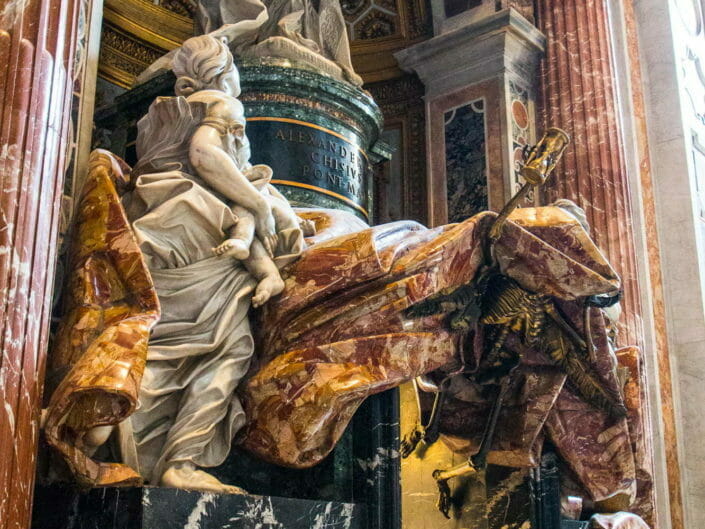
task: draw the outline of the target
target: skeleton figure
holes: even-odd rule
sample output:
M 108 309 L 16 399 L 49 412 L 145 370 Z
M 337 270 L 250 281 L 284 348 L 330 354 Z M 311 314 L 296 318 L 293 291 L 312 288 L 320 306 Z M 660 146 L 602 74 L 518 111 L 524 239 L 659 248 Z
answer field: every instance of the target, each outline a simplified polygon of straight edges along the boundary
M 469 366 L 463 357 L 458 367 L 437 384 L 429 384 L 429 378 L 416 380 L 416 389 L 426 389 L 435 393 L 434 403 L 426 425 L 417 427 L 401 444 L 402 457 L 410 455 L 421 440 L 430 445 L 439 438 L 441 413 L 451 379 L 457 376 L 466 377 L 483 386 L 495 386 L 494 398 L 477 453 L 469 458 L 468 462 L 446 471 L 436 470 L 433 474 L 439 487 L 439 508 L 447 518 L 450 507 L 449 479 L 460 476 L 484 471 L 492 444 L 500 411 L 512 381 L 513 372 L 521 362 L 521 355 L 508 340 L 511 334 L 517 335 L 522 347 L 538 351 L 546 356 L 567 375 L 567 384 L 584 400 L 616 420 L 627 415 L 621 395 L 602 379 L 594 366 L 594 348 L 590 331 L 591 311 L 593 307 L 604 307 L 617 303 L 619 296 L 590 296 L 583 300 L 584 321 L 583 336 L 575 329 L 570 320 L 550 296 L 529 291 L 501 272 L 495 258 L 493 246 L 500 237 L 508 216 L 532 186 L 542 184 L 555 166 L 567 142 L 567 136 L 559 129 L 550 130 L 537 146 L 525 152 L 523 171 L 528 182 L 506 206 L 488 230 L 484 267 L 472 283 L 425 300 L 407 310 L 411 317 L 423 317 L 446 313 L 448 329 L 465 334 L 464 345 L 467 355 L 473 351 L 477 366 Z M 579 210 L 574 204 L 563 201 L 559 206 Z M 585 226 L 584 214 L 574 216 Z
M 624 417 L 626 412 L 621 396 L 605 384 L 590 362 L 590 336 L 581 337 L 550 297 L 528 291 L 515 281 L 492 268 L 487 270 L 472 284 L 445 295 L 428 300 L 410 308 L 408 312 L 416 318 L 447 312 L 448 328 L 467 331 L 481 327 L 482 349 L 479 365 L 471 374 L 464 361 L 461 368 L 449 373 L 443 381 L 432 388 L 436 395 L 431 413 L 425 426 L 417 428 L 402 441 L 401 452 L 403 457 L 410 455 L 421 440 L 430 445 L 438 439 L 441 413 L 450 379 L 455 376 L 468 376 L 483 385 L 496 386 L 494 403 L 486 423 L 479 450 L 468 462 L 446 471 L 436 470 L 434 474 L 440 490 L 439 508 L 447 518 L 450 507 L 450 490 L 447 483 L 450 478 L 484 471 L 494 435 L 498 417 L 512 379 L 513 372 L 520 362 L 519 354 L 507 346 L 507 337 L 516 332 L 524 346 L 535 348 L 545 354 L 567 374 L 567 381 L 584 400 L 616 419 Z M 585 310 L 588 315 L 591 307 L 617 302 L 618 298 L 585 299 Z M 417 386 L 424 384 L 424 380 L 416 381 Z

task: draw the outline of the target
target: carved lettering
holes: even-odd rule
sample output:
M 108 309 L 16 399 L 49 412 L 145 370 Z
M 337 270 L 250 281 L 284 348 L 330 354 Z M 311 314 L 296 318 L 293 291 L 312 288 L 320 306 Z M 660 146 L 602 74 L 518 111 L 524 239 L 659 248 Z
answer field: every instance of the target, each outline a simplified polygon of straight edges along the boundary
M 271 122 L 256 122 L 248 125 L 248 135 L 265 145 L 272 145 L 272 152 L 256 163 L 265 163 L 272 166 L 276 179 L 300 181 L 324 188 L 349 198 L 362 206 L 366 201 L 366 162 L 360 151 L 352 144 L 327 132 L 295 124 Z M 289 159 L 297 160 L 300 165 L 292 167 L 281 163 Z M 262 149 L 258 149 L 258 153 L 262 153 Z

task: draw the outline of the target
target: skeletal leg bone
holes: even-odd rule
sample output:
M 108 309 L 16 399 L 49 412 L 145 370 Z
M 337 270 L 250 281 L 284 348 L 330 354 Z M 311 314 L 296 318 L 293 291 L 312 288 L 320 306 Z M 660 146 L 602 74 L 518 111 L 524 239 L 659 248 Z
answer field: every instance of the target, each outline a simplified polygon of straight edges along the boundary
M 451 493 L 448 481 L 453 478 L 477 473 L 478 469 L 474 467 L 470 461 L 465 462 L 465 463 L 444 471 L 439 469 L 435 470 L 432 474 L 437 483 L 439 490 L 439 495 L 437 507 L 446 518 L 450 518 L 449 513 L 451 505 Z
M 511 371 L 502 381 L 496 398 L 486 427 L 483 436 L 478 453 L 471 457 L 467 462 L 452 468 L 445 471 L 438 469 L 433 472 L 433 476 L 436 481 L 439 488 L 439 499 L 437 505 L 439 509 L 447 519 L 449 517 L 448 513 L 450 508 L 450 488 L 447 482 L 452 478 L 475 474 L 486 469 L 487 461 L 487 455 L 491 446 L 494 436 L 498 417 L 505 397 L 511 382 Z

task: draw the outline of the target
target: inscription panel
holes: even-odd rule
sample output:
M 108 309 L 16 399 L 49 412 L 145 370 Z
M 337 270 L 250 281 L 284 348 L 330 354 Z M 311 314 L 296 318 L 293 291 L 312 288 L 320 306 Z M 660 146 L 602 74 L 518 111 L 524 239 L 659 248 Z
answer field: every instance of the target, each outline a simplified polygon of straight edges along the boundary
M 248 119 L 247 134 L 252 146 L 252 164 L 268 164 L 273 170 L 275 184 L 311 189 L 342 201 L 367 215 L 367 173 L 369 165 L 366 154 L 355 142 L 327 129 L 301 121 L 278 118 L 266 118 L 257 117 Z

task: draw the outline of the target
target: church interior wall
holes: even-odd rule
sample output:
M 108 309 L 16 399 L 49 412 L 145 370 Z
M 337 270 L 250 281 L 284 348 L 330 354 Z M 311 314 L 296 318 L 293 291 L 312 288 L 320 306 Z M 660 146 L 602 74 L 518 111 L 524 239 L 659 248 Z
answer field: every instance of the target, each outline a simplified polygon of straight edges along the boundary
M 650 425 L 656 493 L 655 498 L 658 523 L 665 528 L 682 524 L 682 502 L 680 498 L 678 448 L 675 444 L 675 431 L 673 403 L 678 397 L 671 392 L 671 364 L 668 353 L 668 337 L 664 328 L 666 321 L 663 300 L 660 254 L 657 241 L 649 145 L 644 106 L 644 87 L 634 15 L 633 3 L 611 2 L 609 6 L 612 44 L 615 54 L 615 71 L 617 76 L 620 118 L 624 129 L 626 166 L 634 200 L 633 217 L 640 290 L 640 294 L 644 309 L 641 315 L 644 332 L 644 361 L 649 399 Z M 671 517 L 660 513 L 673 513 L 674 523 Z

